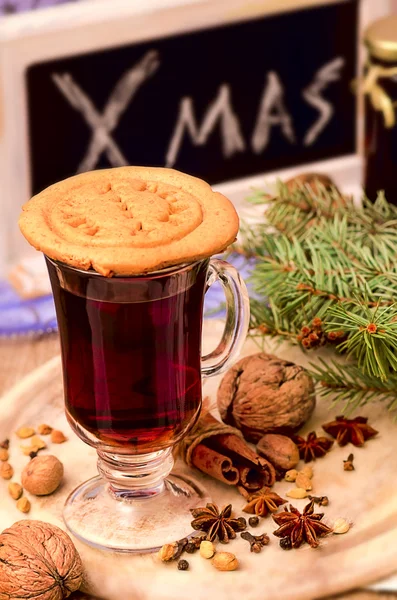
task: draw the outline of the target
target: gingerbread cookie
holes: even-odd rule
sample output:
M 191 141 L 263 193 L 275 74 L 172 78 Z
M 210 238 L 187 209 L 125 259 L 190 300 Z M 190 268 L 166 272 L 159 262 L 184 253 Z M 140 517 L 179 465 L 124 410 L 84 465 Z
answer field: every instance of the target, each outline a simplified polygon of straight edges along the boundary
M 235 240 L 239 225 L 238 216 L 231 202 L 200 179 L 167 168 L 120 167 L 81 174 L 50 186 L 25 204 L 19 222 L 22 233 L 33 246 L 51 258 L 84 270 L 93 269 L 105 276 L 142 274 L 171 266 L 190 262 L 208 257 L 225 249 Z

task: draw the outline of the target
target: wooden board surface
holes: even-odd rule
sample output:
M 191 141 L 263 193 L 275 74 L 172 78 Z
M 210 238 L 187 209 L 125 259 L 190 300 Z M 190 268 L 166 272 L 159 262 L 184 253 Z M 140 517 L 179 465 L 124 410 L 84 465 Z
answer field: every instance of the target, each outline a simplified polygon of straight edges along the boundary
M 17 338 L 13 340 L 4 339 L 0 339 L 0 397 L 9 389 L 20 381 L 24 376 L 38 367 L 51 358 L 59 354 L 59 339 L 57 334 L 53 334 L 43 336 L 30 338 L 26 337 Z
M 138 592 L 141 599 L 153 597 L 154 584 L 164 591 L 166 587 L 174 598 L 183 597 L 188 582 L 191 599 L 206 598 L 209 585 L 218 597 L 257 599 L 267 590 L 267 596 L 273 599 L 291 599 L 320 597 L 364 585 L 392 573 L 397 563 L 397 496 L 394 490 L 393 455 L 397 449 L 396 427 L 378 406 L 372 412 L 381 436 L 356 452 L 357 472 L 344 474 L 340 469 L 346 450 L 335 449 L 332 454 L 316 464 L 315 493 L 326 493 L 334 499 L 326 510 L 328 523 L 338 516 L 345 516 L 354 521 L 354 527 L 347 535 L 325 541 L 321 550 L 312 552 L 309 547 L 293 553 L 285 553 L 278 548 L 276 539 L 272 537 L 272 544 L 260 555 L 247 555 L 246 546 L 236 541 L 230 549 L 238 554 L 241 561 L 241 571 L 224 575 L 213 572 L 208 563 L 203 565 L 198 556 L 191 560 L 192 568 L 189 573 L 180 573 L 172 566 L 161 565 L 154 556 L 134 557 L 113 556 L 92 550 L 79 543 L 79 548 L 90 576 L 89 590 L 110 599 L 118 597 L 120 589 L 134 593 Z M 0 404 L 0 438 L 24 421 L 52 420 L 65 430 L 67 426 L 64 420 L 59 362 L 55 359 L 52 363 L 39 370 L 4 397 Z M 71 435 L 71 442 L 50 451 L 59 454 L 66 466 L 66 481 L 59 493 L 46 499 L 33 499 L 32 518 L 42 518 L 61 525 L 60 514 L 64 498 L 73 486 L 95 472 L 95 453 Z M 235 491 L 202 477 L 216 502 L 232 501 L 238 511 L 243 504 Z M 0 528 L 5 527 L 21 517 L 10 500 L 2 496 L 0 503 Z M 316 419 L 305 428 L 309 430 L 336 413 L 327 414 L 327 404 L 320 404 Z M 367 592 L 357 592 L 352 595 L 353 600 L 365 600 L 385 596 Z M 214 395 L 218 381 L 208 379 L 203 392 Z M 24 459 L 16 454 L 14 461 L 17 474 L 22 467 Z M 77 453 L 84 458 L 77 472 L 73 465 Z M 305 357 L 297 357 L 295 348 L 287 357 L 302 363 Z M 261 530 L 272 531 L 271 521 L 266 520 Z M 22 363 L 22 353 L 13 352 L 15 362 Z M 284 493 L 286 484 L 277 484 L 279 493 Z M 220 334 L 218 330 L 206 339 L 211 347 L 211 338 Z M 285 357 L 285 348 L 280 347 L 278 354 Z M 245 353 L 257 350 L 248 344 Z M 158 599 L 172 597 L 157 594 Z M 336 472 L 339 476 L 330 484 Z

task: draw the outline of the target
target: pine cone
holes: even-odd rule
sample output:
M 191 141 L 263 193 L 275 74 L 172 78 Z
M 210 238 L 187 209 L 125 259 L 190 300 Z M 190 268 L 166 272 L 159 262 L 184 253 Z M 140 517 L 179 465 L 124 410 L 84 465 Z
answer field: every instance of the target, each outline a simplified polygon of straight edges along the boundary
M 305 349 L 310 349 L 321 346 L 325 345 L 327 341 L 326 335 L 322 328 L 323 323 L 317 316 L 309 326 L 302 327 L 301 332 L 297 337 L 297 339 Z

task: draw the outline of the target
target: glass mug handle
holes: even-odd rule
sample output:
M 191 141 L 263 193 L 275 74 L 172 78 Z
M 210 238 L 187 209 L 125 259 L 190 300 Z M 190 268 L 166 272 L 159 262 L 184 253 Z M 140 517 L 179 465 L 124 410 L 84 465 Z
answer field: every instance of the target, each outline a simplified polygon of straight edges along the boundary
M 233 360 L 239 353 L 244 343 L 248 329 L 249 323 L 250 313 L 248 292 L 245 284 L 235 267 L 222 260 L 216 259 L 211 259 L 208 269 L 207 282 L 207 291 L 211 285 L 217 281 L 221 282 L 226 298 L 226 320 L 225 327 L 222 338 L 217 348 L 210 353 L 202 357 L 202 365 L 201 370 L 203 378 L 216 375 L 225 371 Z

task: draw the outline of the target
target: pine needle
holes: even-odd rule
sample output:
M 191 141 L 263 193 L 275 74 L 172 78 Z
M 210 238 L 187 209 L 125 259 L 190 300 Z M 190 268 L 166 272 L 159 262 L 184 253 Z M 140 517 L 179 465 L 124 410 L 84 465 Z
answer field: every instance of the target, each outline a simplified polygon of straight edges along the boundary
M 252 202 L 267 206 L 266 221 L 250 226 L 245 225 L 242 231 L 243 243 L 235 250 L 249 258 L 255 257 L 256 262 L 250 278 L 255 297 L 251 302 L 251 335 L 277 337 L 297 343 L 301 340 L 300 331 L 310 329 L 312 319 L 320 319 L 323 330 L 321 344 L 334 342 L 337 333 L 342 342 L 331 347 L 337 352 L 345 355 L 351 362 L 343 367 L 333 362 L 313 369 L 316 379 L 322 382 L 321 391 L 323 395 L 331 395 L 350 409 L 379 398 L 384 399 L 392 411 L 397 408 L 397 264 L 395 257 L 397 246 L 397 207 L 388 203 L 381 192 L 374 204 L 364 197 L 358 207 L 351 198 L 343 197 L 336 188 L 326 188 L 320 184 L 313 188 L 306 184 L 291 192 L 284 184 L 279 183 L 276 196 L 271 197 L 256 189 Z

